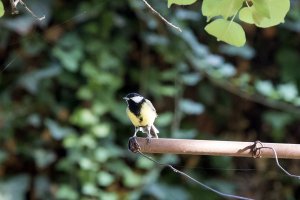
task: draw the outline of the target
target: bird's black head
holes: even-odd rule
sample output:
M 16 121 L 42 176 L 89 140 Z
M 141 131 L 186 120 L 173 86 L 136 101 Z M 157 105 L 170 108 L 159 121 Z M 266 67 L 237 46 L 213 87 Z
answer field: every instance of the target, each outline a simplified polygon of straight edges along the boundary
M 127 101 L 129 104 L 130 102 L 139 104 L 140 103 L 143 101 L 144 101 L 144 97 L 137 93 L 130 93 L 126 95 L 123 99 Z
M 125 100 L 126 98 L 130 99 L 134 97 L 140 97 L 138 96 L 142 97 L 140 94 L 136 93 L 131 93 L 127 94 L 124 98 Z

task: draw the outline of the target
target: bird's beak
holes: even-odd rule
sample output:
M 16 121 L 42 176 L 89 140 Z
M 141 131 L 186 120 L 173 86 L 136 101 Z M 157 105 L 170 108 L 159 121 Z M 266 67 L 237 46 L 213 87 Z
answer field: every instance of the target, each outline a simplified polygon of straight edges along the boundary
M 123 97 L 123 99 L 127 101 L 128 100 L 130 99 L 127 97 Z

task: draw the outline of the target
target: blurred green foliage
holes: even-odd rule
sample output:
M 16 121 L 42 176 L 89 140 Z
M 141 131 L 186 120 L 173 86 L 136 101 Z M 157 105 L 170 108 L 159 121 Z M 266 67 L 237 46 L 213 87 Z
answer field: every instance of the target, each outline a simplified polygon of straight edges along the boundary
M 181 199 L 220 199 L 220 197 L 193 184 L 143 158 L 127 151 L 127 141 L 134 129 L 125 115 L 126 104 L 121 99 L 128 92 L 137 91 L 151 99 L 159 114 L 157 125 L 160 130 L 160 137 L 234 140 L 300 143 L 300 128 L 297 115 L 299 102 L 299 76 L 292 70 L 297 70 L 297 58 L 300 42 L 296 35 L 300 31 L 289 24 L 300 24 L 299 3 L 293 2 L 293 8 L 287 20 L 287 25 L 262 31 L 254 27 L 249 29 L 249 44 L 242 48 L 216 43 L 203 32 L 205 20 L 200 17 L 198 4 L 188 8 L 180 7 L 168 10 L 166 2 L 150 1 L 152 5 L 182 27 L 182 33 L 172 30 L 152 14 L 142 1 L 70 1 L 66 2 L 30 0 L 28 5 L 39 14 L 46 13 L 46 21 L 38 22 L 25 12 L 13 17 L 8 14 L 0 19 L 0 55 L 1 59 L 0 90 L 0 199 L 103 199 L 107 200 L 124 199 Z M 242 158 L 237 159 L 224 157 L 162 155 L 155 158 L 161 162 L 174 164 L 194 177 L 223 192 L 246 195 L 259 199 L 299 199 L 299 184 L 282 175 L 276 168 L 273 160 L 257 160 Z M 240 98 L 244 94 L 265 99 L 265 106 Z M 296 174 L 300 174 L 296 161 L 284 161 L 285 166 Z M 238 95 L 228 93 L 228 85 L 234 88 Z M 256 169 L 251 171 L 232 170 L 239 169 Z M 295 111 L 291 113 L 287 106 Z

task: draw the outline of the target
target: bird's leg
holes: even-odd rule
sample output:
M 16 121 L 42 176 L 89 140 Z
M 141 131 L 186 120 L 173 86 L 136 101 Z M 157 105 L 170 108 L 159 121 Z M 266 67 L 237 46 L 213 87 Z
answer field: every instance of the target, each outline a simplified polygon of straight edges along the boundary
M 147 126 L 147 139 L 146 137 L 147 144 L 149 144 L 151 139 L 151 131 L 150 133 L 151 129 L 151 126 Z
M 133 136 L 131 137 L 136 137 L 136 135 L 140 128 L 139 127 L 135 127 L 135 131 Z
M 152 125 L 151 124 L 150 131 L 152 131 L 152 137 L 154 138 L 158 138 L 157 132 L 159 131 L 154 127 L 156 126 Z

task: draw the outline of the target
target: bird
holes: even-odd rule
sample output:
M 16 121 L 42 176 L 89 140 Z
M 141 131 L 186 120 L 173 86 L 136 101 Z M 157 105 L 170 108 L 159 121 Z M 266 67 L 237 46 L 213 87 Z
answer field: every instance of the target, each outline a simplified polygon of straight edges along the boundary
M 141 95 L 137 93 L 130 93 L 123 97 L 123 99 L 127 101 L 127 105 L 126 112 L 128 117 L 134 126 L 135 128 L 135 132 L 133 136 L 135 138 L 138 131 L 142 131 L 143 133 L 147 133 L 147 136 L 148 142 L 150 138 L 158 138 L 158 136 L 159 130 L 154 126 L 154 122 L 157 117 L 158 116 L 154 107 L 150 101 Z

